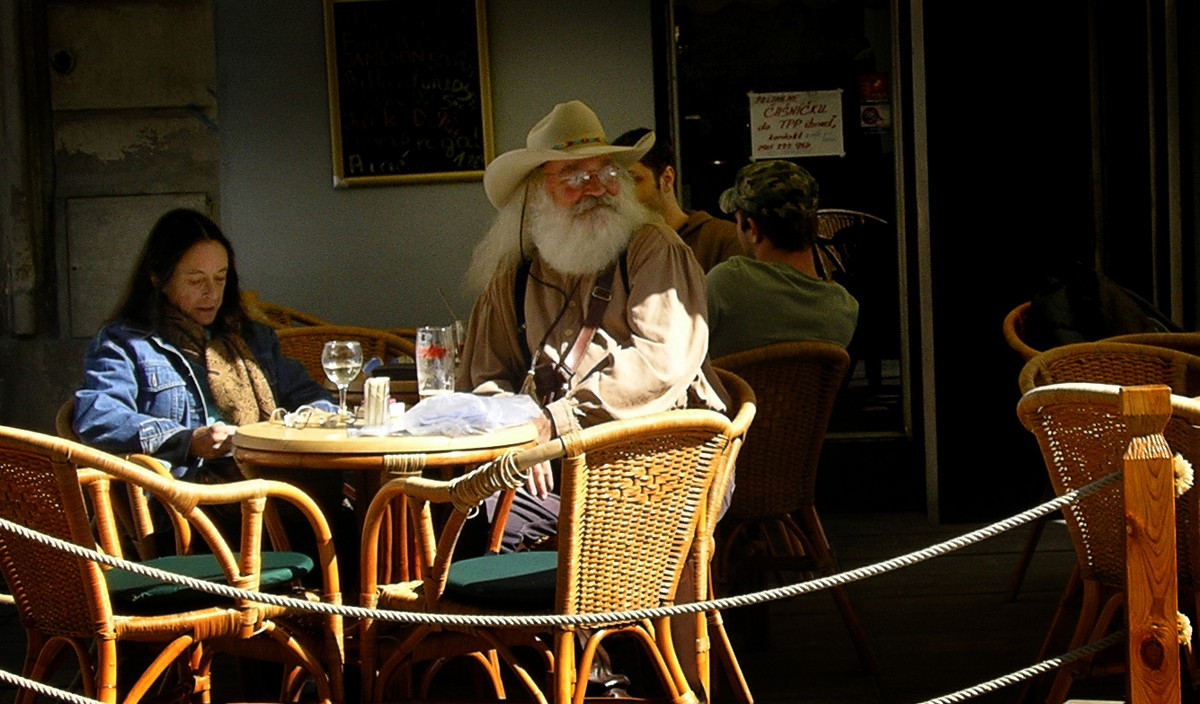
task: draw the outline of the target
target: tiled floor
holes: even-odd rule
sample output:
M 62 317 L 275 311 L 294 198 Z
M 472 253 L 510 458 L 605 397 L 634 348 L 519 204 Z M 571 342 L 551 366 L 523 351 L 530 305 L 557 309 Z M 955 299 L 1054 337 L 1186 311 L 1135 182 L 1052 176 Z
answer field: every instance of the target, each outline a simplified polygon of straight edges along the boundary
M 982 682 L 1032 664 L 1074 558 L 1064 527 L 1051 524 L 1032 563 L 1018 600 L 1005 604 L 1004 589 L 1026 532 L 1020 529 L 941 558 L 848 586 L 852 601 L 882 665 L 877 676 L 865 675 L 831 599 L 823 594 L 812 594 L 769 605 L 770 636 L 768 642 L 750 642 L 739 629 L 748 616 L 735 609 L 726 613 L 741 661 L 757 702 L 852 702 L 914 704 Z M 824 515 L 827 530 L 844 568 L 853 568 L 917 550 L 978 526 L 935 526 L 915 514 Z M 25 637 L 11 607 L 0 606 L 0 669 L 19 673 Z M 1105 699 L 1121 699 L 1122 681 L 1109 679 L 1076 688 L 1071 695 Z M 1020 687 L 1011 687 L 972 700 L 993 703 L 1016 702 Z M 717 701 L 730 701 L 731 694 L 717 673 Z M 13 689 L 0 684 L 0 703 L 13 700 Z

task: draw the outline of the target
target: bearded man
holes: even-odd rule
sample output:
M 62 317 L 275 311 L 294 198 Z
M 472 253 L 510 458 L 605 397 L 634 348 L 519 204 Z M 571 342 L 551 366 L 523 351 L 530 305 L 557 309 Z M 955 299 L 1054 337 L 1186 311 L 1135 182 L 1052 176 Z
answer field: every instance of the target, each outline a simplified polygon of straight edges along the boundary
M 471 314 L 456 387 L 481 393 L 526 392 L 543 402 L 544 414 L 537 419 L 540 441 L 606 421 L 689 407 L 724 410 L 724 392 L 707 361 L 706 288 L 704 273 L 680 237 L 637 201 L 627 168 L 653 146 L 653 132 L 631 146 L 611 146 L 594 112 L 578 100 L 559 104 L 529 132 L 526 147 L 501 154 L 486 169 L 483 181 L 488 199 L 500 210 L 491 229 L 474 253 L 467 284 L 482 288 Z M 553 494 L 553 479 L 547 465 L 532 471 L 527 490 L 541 500 Z

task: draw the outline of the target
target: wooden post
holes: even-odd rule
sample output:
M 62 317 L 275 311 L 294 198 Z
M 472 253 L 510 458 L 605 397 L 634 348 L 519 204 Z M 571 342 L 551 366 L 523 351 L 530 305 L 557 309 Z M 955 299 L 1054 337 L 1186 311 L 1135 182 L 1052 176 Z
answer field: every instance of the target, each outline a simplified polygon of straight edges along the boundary
M 1180 700 L 1180 673 L 1177 622 L 1178 596 L 1176 562 L 1175 503 L 1173 469 L 1170 450 L 1162 434 L 1171 415 L 1170 389 L 1165 386 L 1125 387 L 1121 393 L 1121 409 L 1133 437 L 1124 456 L 1124 495 L 1126 518 L 1126 575 L 1130 704 L 1177 704 Z

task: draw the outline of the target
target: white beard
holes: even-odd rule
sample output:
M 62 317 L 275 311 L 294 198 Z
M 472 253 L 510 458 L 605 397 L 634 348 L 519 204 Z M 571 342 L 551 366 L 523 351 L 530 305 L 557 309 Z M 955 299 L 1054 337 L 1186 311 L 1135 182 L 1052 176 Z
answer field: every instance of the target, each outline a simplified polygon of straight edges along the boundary
M 475 248 L 464 282 L 465 291 L 473 295 L 484 289 L 493 274 L 511 265 L 523 256 L 531 257 L 535 249 L 547 265 L 563 274 L 572 275 L 600 272 L 625 249 L 634 231 L 643 224 L 662 219 L 637 202 L 632 178 L 626 173 L 621 174 L 618 196 L 586 197 L 573 208 L 563 208 L 554 203 L 544 188 L 541 173 L 535 170 L 526 183 L 498 212 L 488 232 Z M 521 237 L 523 215 L 527 237 Z
M 600 272 L 625 250 L 634 231 L 650 219 L 646 210 L 635 200 L 632 187 L 619 189 L 618 195 L 583 196 L 574 206 L 564 208 L 554 203 L 545 189 L 539 189 L 530 196 L 528 232 L 539 257 L 551 268 L 562 274 L 578 276 Z

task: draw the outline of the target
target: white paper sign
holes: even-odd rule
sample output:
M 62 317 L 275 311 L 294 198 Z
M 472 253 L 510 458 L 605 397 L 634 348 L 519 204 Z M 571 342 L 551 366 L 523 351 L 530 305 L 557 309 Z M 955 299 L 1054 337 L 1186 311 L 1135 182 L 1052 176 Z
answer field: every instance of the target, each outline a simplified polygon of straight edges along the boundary
M 752 160 L 813 156 L 845 155 L 843 133 L 842 90 L 828 91 L 749 93 Z

